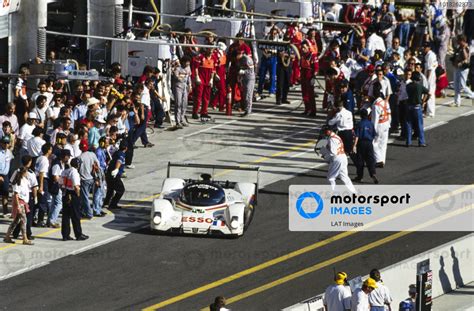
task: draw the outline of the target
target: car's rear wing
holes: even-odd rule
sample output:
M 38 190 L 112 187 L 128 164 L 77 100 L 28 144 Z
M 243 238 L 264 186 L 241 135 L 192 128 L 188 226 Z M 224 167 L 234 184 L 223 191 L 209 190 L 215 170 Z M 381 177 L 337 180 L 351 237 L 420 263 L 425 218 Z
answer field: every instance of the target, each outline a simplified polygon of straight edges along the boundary
M 260 172 L 260 167 L 256 166 L 248 166 L 250 165 L 240 166 L 225 165 L 215 164 L 201 164 L 197 163 L 175 162 L 168 162 L 167 171 L 167 178 L 170 178 L 171 167 L 197 168 L 203 168 L 223 170 L 232 171 L 252 171 L 257 173 L 256 188 L 255 200 L 258 201 L 258 195 Z M 219 175 L 225 175 L 223 173 Z

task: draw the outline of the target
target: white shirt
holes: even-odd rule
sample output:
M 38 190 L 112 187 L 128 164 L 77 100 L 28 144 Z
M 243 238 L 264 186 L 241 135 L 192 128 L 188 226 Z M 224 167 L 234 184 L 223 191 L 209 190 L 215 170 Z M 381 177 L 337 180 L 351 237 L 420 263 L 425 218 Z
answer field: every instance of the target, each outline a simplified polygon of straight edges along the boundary
M 375 78 L 369 83 L 368 95 L 372 97 L 374 96 L 373 93 L 373 84 L 378 81 L 381 85 L 381 90 L 385 97 L 386 98 L 388 98 L 392 93 L 392 91 L 390 81 L 385 75 L 382 80 L 383 81 L 379 81 L 374 74 Z
M 40 173 L 43 173 L 45 178 L 48 178 L 48 173 L 50 164 L 48 159 L 46 156 L 42 155 L 36 161 L 35 166 L 35 170 L 36 176 L 39 176 Z
M 367 39 L 367 48 L 370 52 L 370 56 L 373 57 L 376 50 L 380 50 L 383 52 L 387 51 L 386 50 L 385 44 L 383 38 L 374 33 Z
M 68 190 L 74 190 L 75 185 L 76 186 L 80 186 L 80 177 L 79 173 L 76 168 L 71 167 L 63 171 L 61 175 L 61 182 L 62 186 Z
M 344 147 L 342 139 L 337 135 L 334 132 L 328 139 L 328 143 L 327 148 L 329 152 L 330 160 L 332 160 L 338 156 L 343 155 L 345 156 Z
M 38 137 L 34 137 L 27 142 L 27 148 L 28 154 L 32 157 L 37 157 L 41 155 L 42 153 L 42 149 L 41 151 L 42 146 L 46 143 L 41 137 L 37 136 Z
M 381 281 L 377 282 L 377 288 L 372 291 L 369 295 L 369 301 L 372 306 L 376 306 L 380 307 L 392 303 L 393 299 L 391 298 L 389 290 Z
M 51 176 L 61 176 L 64 170 L 64 164 L 62 163 L 58 164 L 53 165 L 51 174 L 53 175 Z
M 12 186 L 13 190 L 13 192 L 16 192 L 21 200 L 22 200 L 26 203 L 30 202 L 29 201 L 29 197 L 30 189 L 29 185 L 28 178 L 24 177 L 25 178 L 22 178 L 19 185 L 16 185 L 16 184 Z
M 27 124 L 29 123 L 25 123 L 20 129 L 20 134 L 19 132 L 18 138 L 22 140 L 22 148 L 27 150 L 27 143 L 30 139 L 34 137 L 32 134 L 32 133 L 36 126 L 34 124 L 32 125 Z
M 145 86 L 143 91 L 141 95 L 141 102 L 146 106 L 149 108 L 151 107 L 151 99 L 149 89 Z
M 82 152 L 79 147 L 79 140 L 75 140 L 77 141 L 73 144 L 68 143 L 63 147 L 65 148 L 63 149 L 70 150 L 71 154 L 71 158 L 75 158 L 80 156 L 82 153 Z
M 438 66 L 438 63 L 436 54 L 432 51 L 430 50 L 425 56 L 425 77 L 426 75 L 429 80 L 430 78 L 436 80 L 436 76 L 435 71 Z M 428 76 L 428 71 L 430 71 L 430 76 Z
M 35 104 L 38 96 L 41 95 L 45 96 L 47 99 L 46 106 L 50 106 L 49 105 L 54 97 L 52 93 L 48 92 L 43 93 L 43 94 L 38 91 L 31 96 L 31 101 Z
M 370 309 L 368 294 L 366 294 L 361 288 L 357 288 L 352 295 L 351 304 L 351 311 L 369 311 Z
M 334 284 L 329 286 L 326 290 L 323 299 L 323 303 L 329 311 L 344 311 L 350 309 L 350 305 L 351 293 L 349 288 L 343 285 L 338 285 Z
M 347 130 L 352 130 L 353 128 L 353 120 L 352 113 L 343 107 L 341 111 L 340 111 L 330 120 L 328 122 L 329 125 L 332 126 L 336 125 L 338 130 L 340 131 Z
M 28 170 L 26 174 L 27 185 L 30 192 L 35 186 L 36 188 L 38 185 L 37 179 L 35 173 L 29 170 Z M 19 171 L 19 169 L 17 169 L 12 175 L 10 179 L 10 181 L 14 181 L 15 178 Z M 28 203 L 28 201 L 24 201 L 27 203 Z

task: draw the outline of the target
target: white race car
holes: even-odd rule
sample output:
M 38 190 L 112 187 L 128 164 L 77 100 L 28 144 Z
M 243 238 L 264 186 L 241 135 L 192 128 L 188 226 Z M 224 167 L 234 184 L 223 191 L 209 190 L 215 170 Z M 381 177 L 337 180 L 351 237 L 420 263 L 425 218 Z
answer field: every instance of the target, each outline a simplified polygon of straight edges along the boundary
M 154 200 L 151 212 L 151 221 L 150 225 L 152 231 L 171 232 L 201 235 L 222 234 L 236 237 L 241 236 L 248 227 L 253 217 L 258 197 L 258 187 L 259 167 L 246 167 L 182 163 L 168 163 L 168 170 L 167 177 L 163 183 L 160 198 Z M 210 174 L 201 174 L 199 179 L 183 179 L 170 177 L 170 171 L 172 167 L 191 168 L 218 169 L 234 171 L 254 171 L 257 175 L 256 183 L 242 182 L 234 182 L 227 180 L 214 180 Z

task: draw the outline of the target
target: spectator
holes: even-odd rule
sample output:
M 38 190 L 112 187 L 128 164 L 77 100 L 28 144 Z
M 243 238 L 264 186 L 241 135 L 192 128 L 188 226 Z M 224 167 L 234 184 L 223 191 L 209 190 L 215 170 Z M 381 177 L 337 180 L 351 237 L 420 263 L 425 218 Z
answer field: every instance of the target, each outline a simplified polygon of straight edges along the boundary
M 82 212 L 82 217 L 89 219 L 93 219 L 92 218 L 94 214 L 101 214 L 101 209 L 97 210 L 93 210 L 90 203 L 89 196 L 93 190 L 94 184 L 97 180 L 96 174 L 99 169 L 99 162 L 94 152 L 88 150 L 88 146 L 84 144 L 80 144 L 80 148 L 82 152 L 78 159 L 79 159 L 81 165 L 78 169 L 80 174 L 80 204 Z M 98 204 L 94 204 L 93 202 L 93 206 L 102 207 Z
M 4 218 L 8 217 L 8 209 L 9 187 L 9 176 L 8 176 L 10 169 L 10 165 L 13 158 L 13 155 L 9 149 L 10 140 L 9 136 L 3 136 L 0 140 L 0 195 L 2 196 L 3 216 Z
M 37 113 L 33 112 L 29 112 L 27 122 L 21 127 L 20 132 L 18 136 L 17 142 L 21 147 L 20 152 L 20 156 L 24 155 L 28 153 L 27 145 L 29 140 L 34 137 L 33 135 L 33 131 L 36 127 L 36 123 L 38 119 Z
M 38 91 L 34 93 L 31 97 L 31 102 L 36 103 L 37 103 L 37 98 L 40 96 L 44 96 L 46 101 L 45 103 L 48 107 L 51 102 L 53 98 L 53 94 L 50 92 L 48 92 L 47 85 L 45 81 L 40 81 L 37 86 L 38 87 Z
M 461 92 L 464 91 L 469 99 L 474 99 L 474 93 L 467 85 L 467 79 L 469 71 L 469 47 L 465 35 L 461 35 L 457 37 L 458 45 L 456 49 L 452 58 L 452 62 L 456 71 L 455 72 L 454 83 L 455 97 L 453 107 L 460 107 L 461 103 Z
M 46 143 L 43 137 L 44 130 L 40 127 L 36 127 L 32 132 L 33 138 L 29 139 L 27 143 L 27 151 L 28 155 L 32 157 L 32 166 L 34 167 L 36 160 L 41 154 L 41 150 L 42 146 Z
M 355 290 L 353 294 L 352 293 L 351 304 L 351 311 L 365 311 L 370 310 L 369 297 L 369 295 L 373 290 L 377 288 L 377 284 L 375 280 L 371 278 L 368 278 L 368 279 L 364 281 L 362 287 Z
M 391 310 L 390 305 L 392 303 L 392 299 L 388 288 L 383 284 L 380 273 L 377 269 L 372 269 L 370 273 L 370 278 L 376 281 L 376 287 L 369 295 L 369 302 L 371 307 L 370 310 L 373 311 L 385 311 L 386 309 Z
M 16 136 L 13 131 L 11 124 L 9 121 L 4 121 L 0 130 L 0 139 L 4 136 L 8 136 L 10 139 L 9 149 L 13 152 L 16 144 Z
M 427 101 L 430 96 L 428 89 L 424 87 L 421 83 L 421 76 L 419 72 L 415 72 L 412 76 L 413 82 L 407 84 L 406 89 L 407 95 L 408 97 L 407 102 L 408 112 L 407 110 L 406 129 L 406 145 L 407 147 L 411 146 L 412 136 L 412 129 L 414 125 L 418 131 L 418 141 L 420 147 L 425 147 L 427 146 L 425 141 L 424 134 L 423 117 L 422 112 L 425 105 Z
M 20 169 L 12 183 L 13 187 L 13 195 L 12 214 L 13 220 L 8 229 L 6 233 L 5 237 L 3 241 L 6 243 L 15 243 L 12 238 L 11 235 L 15 227 L 19 225 L 23 238 L 23 245 L 34 245 L 27 237 L 26 228 L 26 214 L 29 210 L 28 202 L 29 200 L 29 194 L 30 190 L 27 178 L 27 169 L 23 167 Z
M 350 303 L 351 301 L 351 292 L 349 287 L 347 283 L 347 274 L 344 272 L 338 272 L 334 278 L 335 284 L 330 285 L 326 290 L 323 299 L 323 303 L 326 311 L 346 311 L 351 309 Z
M 15 135 L 19 135 L 19 127 L 18 118 L 15 114 L 15 110 L 16 106 L 14 103 L 8 103 L 6 106 L 6 110 L 5 114 L 1 115 L 0 118 L 0 125 L 1 125 L 6 121 L 10 122 L 10 124 Z
M 73 133 L 70 133 L 67 137 L 67 143 L 64 147 L 64 149 L 66 149 L 70 151 L 72 158 L 75 158 L 79 157 L 82 153 L 82 151 L 80 149 L 79 144 L 78 135 Z
M 46 213 L 48 218 L 47 219 L 46 225 L 53 228 L 59 228 L 58 222 L 51 222 L 51 217 L 53 213 L 52 198 L 51 194 L 49 190 L 50 174 L 50 162 L 51 160 L 53 147 L 50 143 L 46 143 L 41 147 L 42 155 L 36 160 L 36 164 L 34 170 L 37 178 L 38 184 L 38 203 L 36 208 L 39 212 Z
M 27 170 L 27 179 L 29 191 L 29 201 L 27 202 L 29 207 L 26 211 L 26 234 L 28 240 L 34 240 L 31 229 L 32 224 L 35 210 L 38 200 L 37 192 L 38 188 L 38 183 L 34 171 L 30 169 L 32 165 L 32 159 L 30 155 L 26 155 L 22 157 L 21 162 L 22 166 L 12 174 L 11 179 L 13 182 L 16 178 L 16 176 L 23 168 Z M 12 233 L 13 238 L 16 239 L 18 238 L 20 231 L 20 226 L 16 226 Z M 44 218 L 44 214 L 41 210 L 38 214 L 38 218 Z

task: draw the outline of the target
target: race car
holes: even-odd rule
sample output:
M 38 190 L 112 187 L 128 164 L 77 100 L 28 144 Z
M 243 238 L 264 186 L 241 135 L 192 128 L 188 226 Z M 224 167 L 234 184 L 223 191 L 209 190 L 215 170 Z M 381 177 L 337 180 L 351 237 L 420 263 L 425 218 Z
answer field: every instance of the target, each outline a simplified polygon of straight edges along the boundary
M 258 200 L 258 189 L 259 167 L 244 167 L 221 165 L 214 165 L 187 163 L 168 163 L 167 177 L 163 182 L 160 198 L 154 200 L 151 212 L 151 221 L 150 226 L 152 231 L 165 232 L 170 232 L 199 235 L 223 235 L 236 237 L 242 236 L 251 223 Z M 215 180 L 211 174 L 205 173 L 200 174 L 200 178 L 193 178 L 187 179 L 170 177 L 172 167 L 224 170 L 222 176 L 231 171 L 255 171 L 257 176 L 256 182 L 238 182 L 226 180 Z

